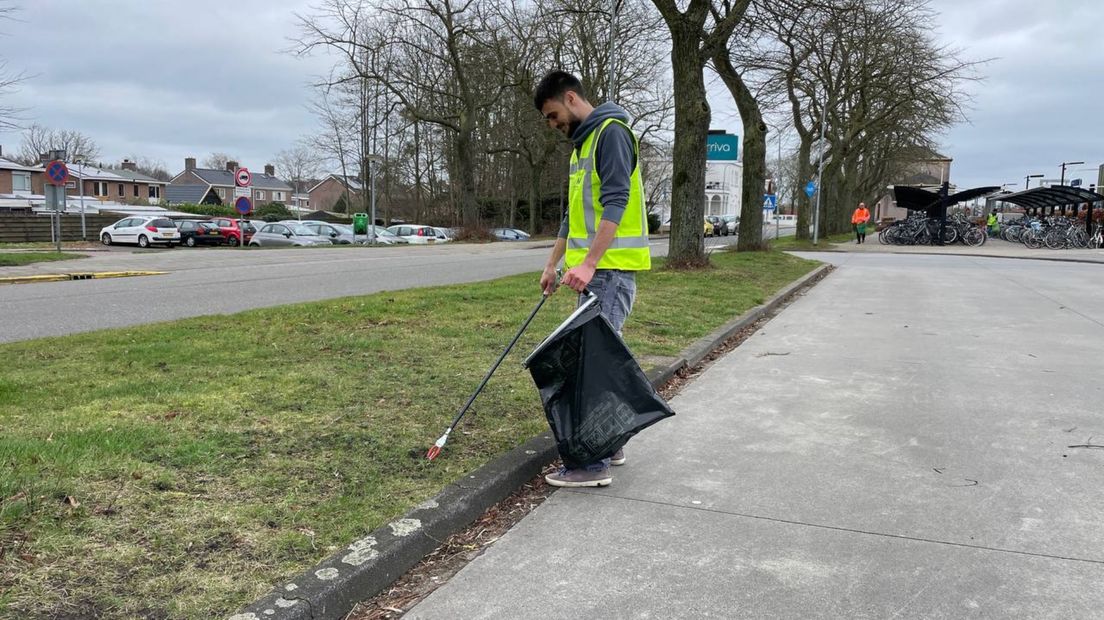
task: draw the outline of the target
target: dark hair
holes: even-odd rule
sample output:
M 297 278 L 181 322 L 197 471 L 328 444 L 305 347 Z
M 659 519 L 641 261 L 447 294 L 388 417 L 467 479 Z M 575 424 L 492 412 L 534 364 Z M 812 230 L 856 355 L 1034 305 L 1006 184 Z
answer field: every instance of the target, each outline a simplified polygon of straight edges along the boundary
M 537 110 L 541 111 L 545 103 L 550 99 L 561 99 L 565 93 L 569 91 L 575 92 L 582 99 L 586 99 L 585 92 L 580 81 L 573 75 L 561 70 L 553 70 L 542 79 L 537 86 L 534 93 L 534 104 Z

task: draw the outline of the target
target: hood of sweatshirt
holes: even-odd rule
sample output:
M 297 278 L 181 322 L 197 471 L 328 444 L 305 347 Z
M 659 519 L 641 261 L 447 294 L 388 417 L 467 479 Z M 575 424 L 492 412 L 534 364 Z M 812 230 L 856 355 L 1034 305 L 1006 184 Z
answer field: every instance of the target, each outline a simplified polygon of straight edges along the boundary
M 594 130 L 598 128 L 608 119 L 616 119 L 626 123 L 629 123 L 629 117 L 626 111 L 615 103 L 607 102 L 596 107 L 592 112 L 579 126 L 572 135 L 571 139 L 576 149 L 580 148 L 586 139 Z

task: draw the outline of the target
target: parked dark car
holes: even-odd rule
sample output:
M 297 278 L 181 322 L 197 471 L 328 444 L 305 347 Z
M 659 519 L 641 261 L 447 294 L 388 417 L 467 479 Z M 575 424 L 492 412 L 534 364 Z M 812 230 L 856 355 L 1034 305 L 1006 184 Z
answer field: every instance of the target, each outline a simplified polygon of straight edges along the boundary
M 736 231 L 730 228 L 730 223 L 721 217 L 713 215 L 705 218 L 713 224 L 713 232 L 714 236 L 727 236 L 734 233 Z
M 177 222 L 180 235 L 181 243 L 189 247 L 194 247 L 197 245 L 220 245 L 226 241 L 219 228 L 214 222 L 199 220 L 182 220 Z

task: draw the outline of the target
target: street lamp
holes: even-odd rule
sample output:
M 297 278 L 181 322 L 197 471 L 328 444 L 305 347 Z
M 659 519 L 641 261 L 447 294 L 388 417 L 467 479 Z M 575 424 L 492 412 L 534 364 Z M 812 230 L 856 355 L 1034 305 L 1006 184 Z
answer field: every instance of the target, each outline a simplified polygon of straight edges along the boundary
M 1043 174 L 1030 174 L 1025 177 L 1025 189 L 1030 189 L 1030 179 L 1035 178 L 1040 178 L 1044 176 Z
M 1065 172 L 1067 166 L 1084 164 L 1086 162 L 1080 161 L 1074 162 L 1063 162 L 1061 165 L 1061 176 L 1060 185 L 1064 185 Z

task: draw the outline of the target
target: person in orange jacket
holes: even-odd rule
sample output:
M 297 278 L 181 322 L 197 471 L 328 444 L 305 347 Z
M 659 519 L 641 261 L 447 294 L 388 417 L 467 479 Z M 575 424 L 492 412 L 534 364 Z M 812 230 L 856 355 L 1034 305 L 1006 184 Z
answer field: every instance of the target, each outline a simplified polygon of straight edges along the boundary
M 866 226 L 870 219 L 870 215 L 869 211 L 864 203 L 860 202 L 859 206 L 853 213 L 851 221 L 856 235 L 856 244 L 864 243 L 866 234 Z

